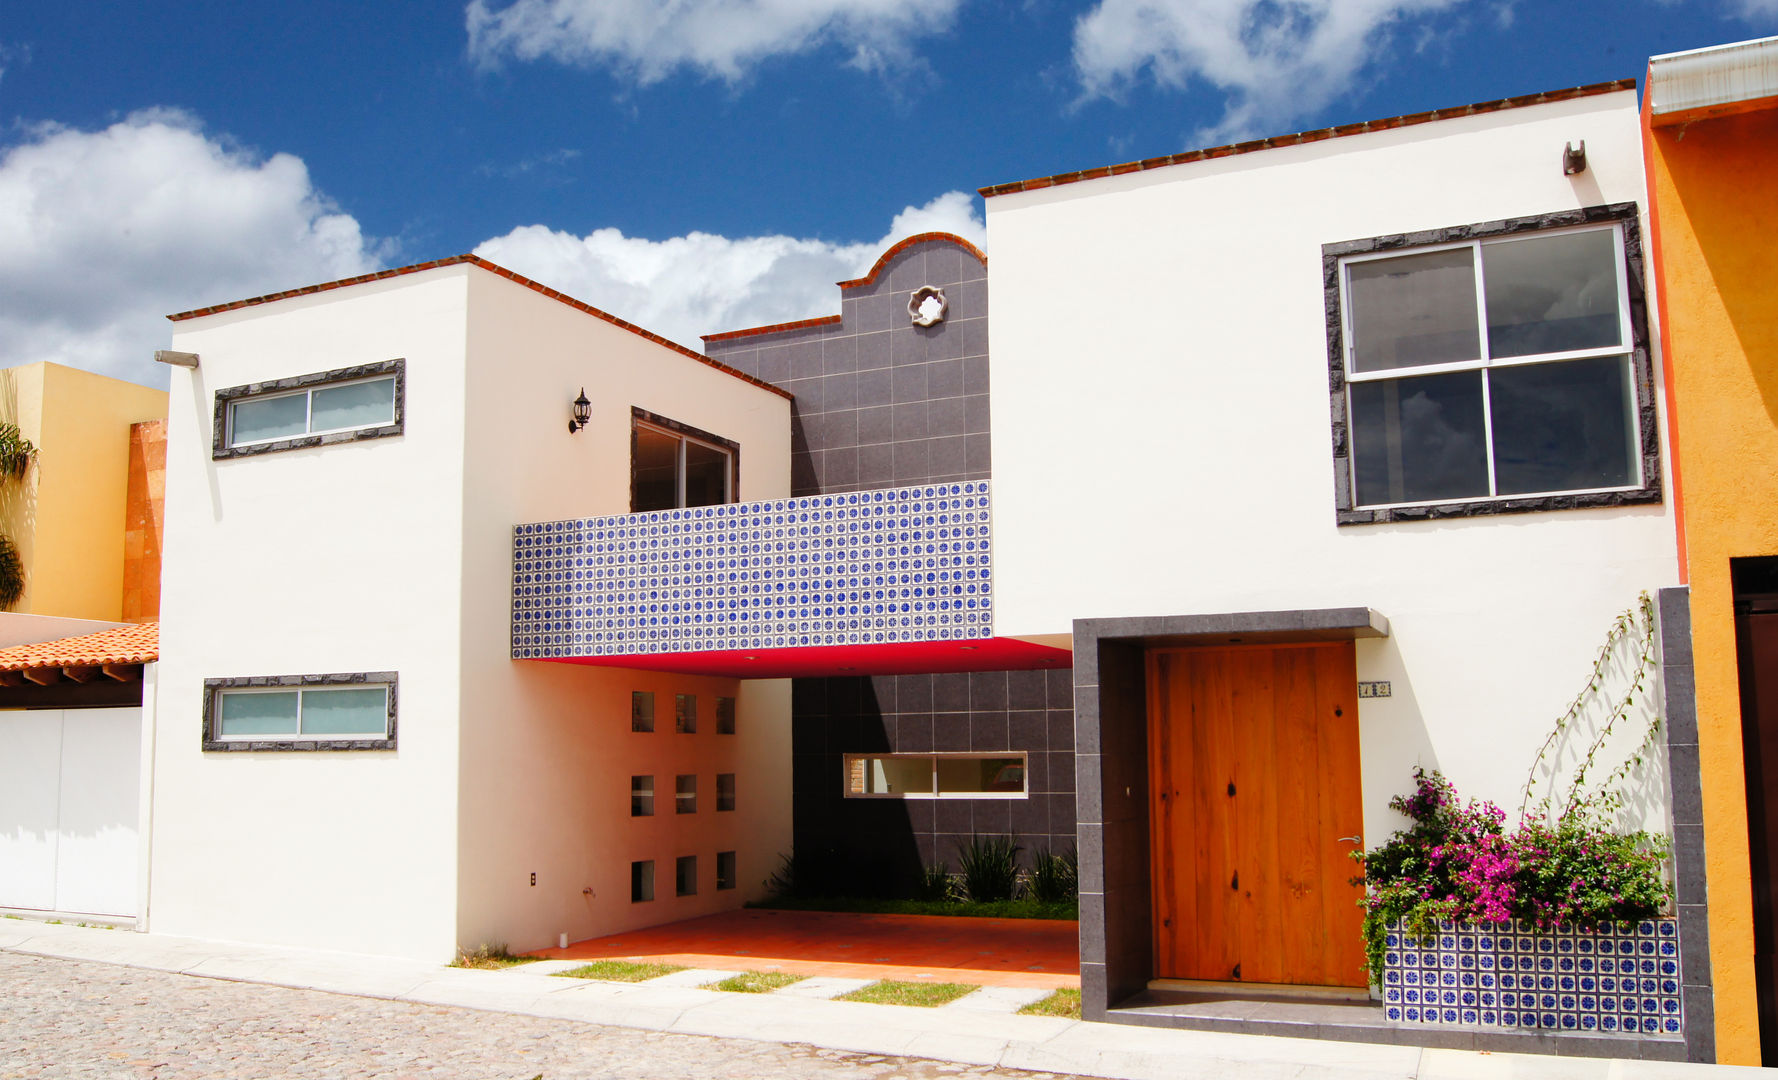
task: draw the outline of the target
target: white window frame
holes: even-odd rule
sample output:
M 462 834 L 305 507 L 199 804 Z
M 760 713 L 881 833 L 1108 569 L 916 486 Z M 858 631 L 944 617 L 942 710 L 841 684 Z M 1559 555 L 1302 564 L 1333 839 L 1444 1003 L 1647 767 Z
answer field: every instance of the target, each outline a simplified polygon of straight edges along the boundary
M 843 755 L 841 784 L 844 797 L 851 799 L 928 800 L 983 799 L 1029 799 L 1030 793 L 1029 755 L 1027 751 L 1011 751 L 997 752 L 970 751 L 963 752 L 855 753 Z M 1015 758 L 1020 761 L 1023 789 L 1018 792 L 944 792 L 939 787 L 939 761 L 948 759 L 997 760 Z M 932 791 L 900 793 L 856 792 L 852 790 L 851 777 L 854 761 L 870 761 L 883 759 L 908 760 L 928 758 L 931 762 Z
M 230 449 L 235 449 L 381 427 L 394 423 L 398 411 L 396 403 L 396 378 L 393 374 L 327 383 L 297 390 L 244 396 L 228 402 L 224 446 Z M 323 429 L 313 428 L 313 397 L 316 391 L 337 389 L 344 387 L 378 382 L 390 383 L 391 390 L 391 410 L 389 418 L 370 423 Z M 306 399 L 305 428 L 302 432 L 251 440 L 239 440 L 234 437 L 235 413 L 240 405 L 261 403 L 271 400 L 301 396 Z
M 208 751 L 253 750 L 395 750 L 400 680 L 395 672 L 362 672 L 311 675 L 206 679 L 202 729 L 202 749 Z M 303 698 L 311 693 L 345 690 L 383 690 L 384 726 L 379 733 L 302 733 Z M 223 735 L 221 710 L 224 697 L 293 692 L 298 693 L 297 732 Z
M 405 428 L 405 358 L 384 361 L 225 388 L 216 391 L 212 435 L 212 460 L 223 460 L 345 442 L 355 442 L 401 435 Z M 321 430 L 308 430 L 313 423 L 313 392 L 337 387 L 390 380 L 393 385 L 391 418 L 368 424 Z M 237 404 L 307 394 L 305 409 L 305 432 L 269 438 L 237 441 L 234 435 L 234 411 Z
M 1559 228 L 1535 229 L 1448 243 L 1435 243 L 1340 257 L 1339 292 L 1343 368 L 1350 449 L 1348 464 L 1352 509 L 1361 511 L 1533 499 L 1639 490 L 1646 485 L 1642 455 L 1639 451 L 1634 329 L 1631 318 L 1624 230 L 1620 221 Z M 1618 357 L 1624 370 L 1625 414 L 1630 423 L 1633 465 L 1632 482 L 1620 486 L 1498 494 L 1488 371 L 1497 369 L 1599 357 Z M 1399 502 L 1363 503 L 1358 498 L 1358 454 L 1352 395 L 1354 384 L 1481 370 L 1484 445 L 1489 493 Z M 1613 234 L 1613 262 L 1619 318 L 1619 345 L 1499 358 L 1490 357 L 1483 257 L 1483 247 L 1542 239 L 1557 235 L 1609 231 Z M 1350 268 L 1361 264 L 1461 248 L 1472 251 L 1480 358 L 1359 373 L 1354 367 L 1355 344 L 1350 297 Z

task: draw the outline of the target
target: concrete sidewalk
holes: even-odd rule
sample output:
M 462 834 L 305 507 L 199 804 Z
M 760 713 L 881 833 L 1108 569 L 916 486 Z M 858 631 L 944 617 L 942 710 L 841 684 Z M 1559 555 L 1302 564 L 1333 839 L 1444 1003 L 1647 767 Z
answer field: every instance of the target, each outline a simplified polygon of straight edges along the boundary
M 1609 1080 L 1727 1074 L 1733 1067 L 1483 1053 L 1154 1029 L 1015 1015 L 952 1006 L 935 1009 L 874 1005 L 785 994 L 739 994 L 667 985 L 602 983 L 512 970 L 476 972 L 399 959 L 238 944 L 8 919 L 0 921 L 0 950 L 44 957 L 98 962 L 195 976 L 673 1033 L 812 1045 L 830 1049 L 1130 1080 L 1239 1075 L 1245 1080 L 1309 1077 L 1348 1080 L 1418 1077 L 1433 1080 L 1538 1080 L 1543 1077 Z

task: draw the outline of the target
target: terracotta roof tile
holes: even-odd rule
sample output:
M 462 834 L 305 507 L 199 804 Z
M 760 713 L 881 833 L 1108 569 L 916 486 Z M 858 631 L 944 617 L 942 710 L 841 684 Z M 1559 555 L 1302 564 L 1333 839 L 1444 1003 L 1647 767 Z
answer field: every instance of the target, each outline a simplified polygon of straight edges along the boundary
M 1620 79 L 1585 86 L 1526 95 L 1446 109 L 1435 110 L 1215 147 L 979 188 L 978 193 L 985 198 L 1091 180 L 1110 174 L 1116 175 L 1248 153 L 1255 151 L 1426 123 L 1438 120 L 1635 89 L 1635 79 Z
M 0 648 L 0 671 L 18 671 L 38 668 L 146 663 L 158 660 L 158 622 L 147 622 L 108 629 L 94 633 L 43 642 Z
M 171 321 L 178 322 L 294 297 L 308 295 L 459 264 L 471 265 L 495 274 L 541 294 L 741 380 L 788 399 L 794 396 L 789 392 L 709 358 L 682 345 L 473 254 L 464 254 L 412 265 L 191 310 L 166 316 Z

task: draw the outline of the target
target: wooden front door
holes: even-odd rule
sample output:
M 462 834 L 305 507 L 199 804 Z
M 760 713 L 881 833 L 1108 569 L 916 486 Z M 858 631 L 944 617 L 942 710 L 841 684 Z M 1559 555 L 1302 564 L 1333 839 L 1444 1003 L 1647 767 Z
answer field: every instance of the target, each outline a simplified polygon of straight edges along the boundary
M 1354 649 L 1350 642 L 1289 645 L 1161 649 L 1149 652 L 1148 674 L 1152 863 L 1156 975 L 1163 978 L 1350 987 L 1365 986 L 1359 888 L 1349 883 L 1359 870 L 1350 857 L 1362 827 Z

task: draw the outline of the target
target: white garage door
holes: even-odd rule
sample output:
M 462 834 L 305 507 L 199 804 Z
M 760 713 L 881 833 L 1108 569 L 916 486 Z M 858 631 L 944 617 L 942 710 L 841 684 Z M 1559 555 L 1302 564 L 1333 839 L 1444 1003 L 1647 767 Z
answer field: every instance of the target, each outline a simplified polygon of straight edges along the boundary
M 141 709 L 131 708 L 0 712 L 0 907 L 131 917 L 137 914 L 138 816 Z

